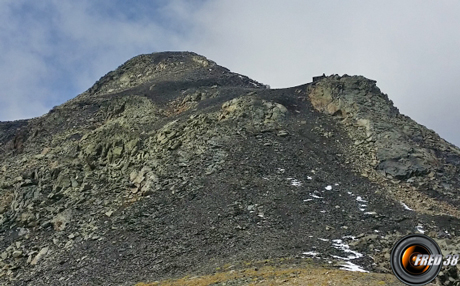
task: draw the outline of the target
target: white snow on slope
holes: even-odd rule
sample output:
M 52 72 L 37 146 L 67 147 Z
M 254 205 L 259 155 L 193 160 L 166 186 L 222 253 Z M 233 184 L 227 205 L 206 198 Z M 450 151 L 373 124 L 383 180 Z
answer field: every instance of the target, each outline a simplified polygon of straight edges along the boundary
M 300 187 L 302 184 L 300 181 L 294 178 L 287 178 L 287 180 L 290 180 L 290 184 L 293 186 Z
M 333 247 L 344 252 L 348 254 L 349 255 L 345 258 L 336 256 L 333 257 L 345 260 L 350 260 L 358 258 L 363 257 L 363 254 L 360 253 L 352 250 L 350 249 L 349 245 L 344 243 L 343 240 L 339 239 L 335 239 L 331 241 L 333 242 L 332 247 Z
M 332 245 L 333 247 L 346 253 L 348 257 L 344 257 L 332 255 L 332 257 L 336 258 L 337 259 L 344 260 L 344 263 L 340 269 L 350 271 L 367 272 L 369 272 L 365 270 L 360 266 L 355 264 L 350 261 L 351 260 L 363 257 L 363 254 L 360 253 L 356 251 L 351 250 L 348 244 L 346 244 L 340 239 L 339 239 L 332 240 L 333 244 Z
M 314 198 L 320 199 L 324 198 L 317 195 L 313 194 L 312 194 L 310 193 L 309 195 Z
M 348 244 L 343 241 L 346 240 L 354 240 L 356 237 L 349 235 L 342 238 L 344 239 L 332 239 L 332 247 L 340 251 L 345 254 L 346 257 L 334 255 L 330 256 L 334 258 L 342 261 L 340 269 L 343 270 L 349 271 L 368 272 L 363 267 L 358 265 L 351 262 L 352 260 L 360 258 L 364 256 L 364 255 L 358 252 L 351 249 Z M 311 256 L 315 258 L 320 258 L 321 253 L 317 252 L 315 247 L 312 248 L 316 250 L 304 252 L 303 251 L 303 255 Z M 321 238 L 316 239 L 326 242 L 330 241 L 329 239 Z M 332 260 L 327 262 L 332 263 Z M 328 258 L 323 257 L 324 260 Z M 310 238 L 313 236 L 309 236 Z
M 400 202 L 404 208 L 405 210 L 414 211 L 412 209 L 408 207 L 405 203 L 401 202 Z
M 315 257 L 319 255 L 319 253 L 314 251 L 307 251 L 309 252 L 305 252 L 302 254 L 311 256 Z
M 341 268 L 339 269 L 349 271 L 363 272 L 368 273 L 370 272 L 365 270 L 360 266 L 355 264 L 349 261 L 345 261 Z

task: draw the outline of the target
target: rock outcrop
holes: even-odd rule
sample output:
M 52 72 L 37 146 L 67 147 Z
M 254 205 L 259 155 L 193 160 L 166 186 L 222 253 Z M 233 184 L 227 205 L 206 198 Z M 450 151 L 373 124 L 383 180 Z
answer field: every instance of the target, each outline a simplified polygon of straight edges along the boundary
M 407 117 L 400 114 L 386 95 L 381 93 L 372 80 L 368 80 L 362 77 L 333 76 L 315 85 L 309 95 L 313 105 L 317 110 L 333 116 L 337 116 L 349 127 L 354 125 L 359 128 L 349 128 L 350 132 L 359 133 L 360 126 L 365 142 L 355 141 L 356 146 L 368 141 L 369 149 L 377 160 L 376 170 L 381 170 L 383 174 L 400 179 L 408 179 L 415 176 L 425 175 L 440 168 L 444 158 L 437 158 L 436 151 L 446 151 L 450 146 L 444 142 L 433 132 L 419 125 Z M 428 138 L 433 138 L 433 144 L 429 144 Z
M 359 76 L 319 76 L 311 83 L 287 89 L 271 89 L 245 76 L 234 73 L 197 54 L 185 52 L 165 52 L 135 57 L 103 77 L 85 92 L 42 116 L 28 120 L 0 123 L 0 280 L 13 285 L 129 285 L 142 281 L 153 281 L 190 274 L 210 273 L 225 264 L 250 260 L 277 259 L 291 257 L 316 262 L 339 267 L 351 262 L 368 271 L 390 272 L 387 257 L 393 243 L 405 233 L 425 232 L 438 240 L 446 251 L 458 252 L 460 169 L 460 150 L 430 130 L 401 114 L 385 94 L 378 89 L 375 81 Z M 452 271 L 442 277 L 444 285 L 452 285 L 448 277 L 457 275 Z

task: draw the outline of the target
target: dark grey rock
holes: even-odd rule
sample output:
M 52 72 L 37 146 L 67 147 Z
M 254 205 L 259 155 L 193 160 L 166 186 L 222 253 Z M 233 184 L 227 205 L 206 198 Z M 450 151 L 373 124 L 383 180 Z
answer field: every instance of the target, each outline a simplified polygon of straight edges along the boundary
M 285 89 L 267 89 L 265 85 L 234 73 L 197 54 L 168 52 L 137 56 L 103 77 L 87 91 L 41 117 L 17 122 L 0 122 L 0 246 L 2 262 L 15 268 L 0 268 L 0 283 L 16 285 L 60 285 L 69 281 L 75 285 L 119 285 L 213 272 L 217 266 L 270 258 L 301 257 L 303 252 L 313 249 L 325 258 L 345 255 L 331 245 L 333 240 L 339 239 L 364 255 L 357 262 L 371 270 L 390 272 L 388 256 L 394 242 L 407 232 L 415 232 L 420 223 L 426 231 L 436 234 L 440 246 L 451 252 L 459 251 L 457 232 L 460 227 L 459 174 L 460 150 L 442 139 L 436 134 L 401 114 L 385 94 L 380 92 L 375 81 L 359 76 L 323 76 L 312 83 Z M 445 281 L 457 274 L 444 272 Z M 413 210 L 404 209 L 402 202 Z

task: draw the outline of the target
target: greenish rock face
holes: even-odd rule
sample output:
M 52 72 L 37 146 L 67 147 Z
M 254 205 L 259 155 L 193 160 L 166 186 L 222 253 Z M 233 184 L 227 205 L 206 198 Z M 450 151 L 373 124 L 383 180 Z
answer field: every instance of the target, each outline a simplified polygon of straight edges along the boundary
M 326 76 L 299 87 L 272 90 L 245 76 L 234 73 L 197 54 L 185 52 L 168 52 L 137 56 L 105 75 L 85 92 L 41 117 L 17 122 L 0 122 L 0 283 L 24 285 L 59 285 L 66 282 L 76 285 L 115 285 L 164 279 L 192 273 L 212 273 L 218 265 L 271 258 L 302 257 L 314 250 L 321 259 L 334 259 L 334 266 L 344 262 L 335 257 L 347 257 L 338 241 L 363 255 L 353 261 L 371 271 L 390 271 L 387 259 L 393 243 L 404 233 L 424 231 L 448 246 L 449 251 L 458 251 L 460 150 L 442 139 L 435 133 L 400 113 L 388 97 L 379 90 L 374 81 L 361 76 Z
M 367 152 L 372 152 L 377 162 L 376 169 L 392 177 L 399 179 L 408 179 L 415 176 L 426 175 L 432 171 L 436 172 L 437 168 L 442 165 L 443 159 L 435 155 L 435 150 L 442 150 L 447 148 L 456 149 L 445 145 L 436 134 L 403 115 L 394 107 L 392 101 L 375 86 L 376 82 L 362 77 L 345 77 L 333 76 L 325 79 L 315 84 L 309 96 L 316 110 L 335 116 L 343 120 L 352 137 L 360 137 L 359 132 L 365 138 L 355 141 L 359 146 L 363 141 Z M 430 137 L 437 138 L 437 142 L 432 140 L 428 141 L 421 139 Z

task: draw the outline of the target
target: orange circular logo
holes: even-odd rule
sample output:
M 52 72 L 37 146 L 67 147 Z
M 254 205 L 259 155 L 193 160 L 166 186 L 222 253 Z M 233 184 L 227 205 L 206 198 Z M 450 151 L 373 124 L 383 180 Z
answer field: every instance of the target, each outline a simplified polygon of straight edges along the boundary
M 442 256 L 441 251 L 437 243 L 428 236 L 420 234 L 414 234 L 403 237 L 395 244 L 391 252 L 390 262 L 394 275 L 402 282 L 408 285 L 419 286 L 428 284 L 436 278 L 442 266 Z

